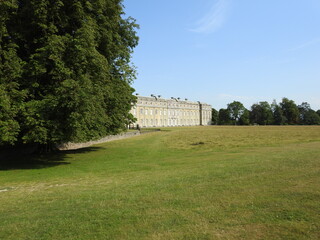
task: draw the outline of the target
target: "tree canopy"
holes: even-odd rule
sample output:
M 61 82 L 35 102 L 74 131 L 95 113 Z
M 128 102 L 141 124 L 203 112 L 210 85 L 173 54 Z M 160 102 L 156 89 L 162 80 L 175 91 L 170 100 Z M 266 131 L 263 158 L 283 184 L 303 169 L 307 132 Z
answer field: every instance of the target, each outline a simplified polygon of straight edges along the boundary
M 219 115 L 217 110 L 213 108 L 212 109 L 212 125 L 214 125 L 218 124 L 218 115 Z
M 250 117 L 250 121 L 253 123 L 256 123 L 260 125 L 267 125 L 272 124 L 272 110 L 270 105 L 268 102 L 262 101 L 264 102 L 260 102 L 257 104 L 253 104 L 251 107 Z
M 280 106 L 286 119 L 287 124 L 297 124 L 299 121 L 299 111 L 297 106 L 293 100 L 289 100 L 288 98 L 284 98 L 283 98 L 281 103 L 280 101 Z
M 135 69 L 131 62 L 131 55 L 138 42 L 136 31 L 138 26 L 133 18 L 124 18 L 122 0 L 19 0 L 0 1 L 0 144 L 32 143 L 49 144 L 70 141 L 77 142 L 90 140 L 121 131 L 134 118 L 129 112 L 135 100 L 131 84 L 135 77 Z
M 232 119 L 230 117 L 230 113 L 228 109 L 225 109 L 221 108 L 218 113 L 218 125 L 228 125 L 232 124 Z
M 320 117 L 317 113 L 317 112 L 311 109 L 310 104 L 306 103 L 308 102 L 303 102 L 302 104 L 298 106 L 299 112 L 299 123 L 305 125 L 315 125 L 320 124 Z
M 230 118 L 233 120 L 234 124 L 239 124 L 239 121 L 241 117 L 245 112 L 246 109 L 245 108 L 241 102 L 237 101 L 233 101 L 233 102 L 228 104 L 227 107 L 228 110 L 230 114 Z

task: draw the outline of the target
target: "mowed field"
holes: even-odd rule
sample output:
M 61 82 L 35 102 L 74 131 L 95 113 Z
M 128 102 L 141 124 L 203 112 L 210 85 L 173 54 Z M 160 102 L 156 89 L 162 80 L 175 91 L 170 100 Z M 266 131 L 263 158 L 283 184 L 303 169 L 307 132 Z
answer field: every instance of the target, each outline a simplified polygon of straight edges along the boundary
M 252 126 L 248 127 L 222 126 L 203 127 L 165 128 L 158 132 L 150 133 L 129 139 L 116 141 L 98 145 L 84 149 L 34 157 L 23 157 L 23 161 L 12 164 L 0 162 L 0 240 L 34 240 L 51 239 L 67 240 L 165 239 L 312 239 L 320 239 L 320 126 Z

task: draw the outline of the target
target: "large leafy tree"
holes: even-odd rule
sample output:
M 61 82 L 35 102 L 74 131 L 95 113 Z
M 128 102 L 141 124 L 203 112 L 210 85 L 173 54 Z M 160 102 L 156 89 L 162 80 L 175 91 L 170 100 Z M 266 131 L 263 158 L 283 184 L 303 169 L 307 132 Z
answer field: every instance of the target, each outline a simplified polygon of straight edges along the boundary
M 264 101 L 256 104 L 254 104 L 251 106 L 250 117 L 250 121 L 252 124 L 267 125 L 272 124 L 273 122 L 273 116 L 271 107 L 269 103 Z
M 286 123 L 289 124 L 297 124 L 299 121 L 299 111 L 297 106 L 293 100 L 289 100 L 288 98 L 283 98 L 281 103 L 280 101 L 280 106 L 286 119 Z
M 239 124 L 242 125 L 249 125 L 250 123 L 250 111 L 246 109 L 245 109 L 243 113 L 239 119 Z
M 223 108 L 219 110 L 218 115 L 218 125 L 228 125 L 232 124 L 232 119 L 230 117 L 230 113 L 228 109 L 223 109 Z
M 303 102 L 302 104 L 298 106 L 299 112 L 299 123 L 305 125 L 316 125 L 320 124 L 320 116 L 315 111 L 311 109 L 310 104 L 306 103 L 308 102 Z
M 281 108 L 278 103 L 274 100 L 272 104 L 271 105 L 272 112 L 273 116 L 273 124 L 276 125 L 282 125 L 286 123 L 286 118 L 283 114 L 283 112 Z
M 8 33 L 7 24 L 11 17 L 15 15 L 18 7 L 17 2 L 13 1 L 0 1 L 0 145 L 8 144 L 12 144 L 17 141 L 20 130 L 20 125 L 17 119 L 17 116 L 23 99 L 25 95 L 25 91 L 19 91 L 19 82 L 21 78 L 23 63 L 17 54 L 18 47 Z
M 216 109 L 212 108 L 212 120 L 211 118 L 212 125 L 217 125 L 218 123 L 218 119 L 219 113 Z
M 128 112 L 136 98 L 132 95 L 134 90 L 130 85 L 135 77 L 135 69 L 130 63 L 132 51 L 139 41 L 135 30 L 137 26 L 133 18 L 124 19 L 122 0 L 21 0 L 11 1 L 1 1 L 0 9 L 1 23 L 1 67 L 0 74 L 1 82 L 0 91 L 6 92 L 1 99 L 0 107 L 6 109 L 0 116 L 0 128 L 6 137 L 0 139 L 1 143 L 7 142 L 14 143 L 19 142 L 48 144 L 69 141 L 79 142 L 98 138 L 124 129 L 133 116 Z M 4 71 L 6 65 L 12 66 L 11 71 Z
M 233 101 L 233 102 L 228 104 L 227 107 L 228 110 L 230 114 L 230 118 L 233 120 L 234 124 L 239 124 L 239 120 L 243 114 L 244 114 L 246 109 L 241 102 L 237 101 Z
M 320 117 L 315 111 L 311 109 L 311 110 L 306 113 L 305 116 L 305 124 L 308 125 L 320 125 Z

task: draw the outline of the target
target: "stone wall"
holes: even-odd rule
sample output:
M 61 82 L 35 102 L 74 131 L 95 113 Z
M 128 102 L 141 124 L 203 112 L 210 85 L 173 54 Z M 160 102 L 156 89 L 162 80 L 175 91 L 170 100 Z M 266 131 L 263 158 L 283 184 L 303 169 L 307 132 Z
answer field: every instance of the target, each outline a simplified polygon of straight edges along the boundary
M 103 138 L 99 140 L 86 142 L 84 143 L 70 143 L 72 142 L 62 144 L 55 146 L 60 150 L 73 150 L 91 146 L 91 145 L 108 142 L 110 141 L 119 140 L 136 136 L 138 136 L 140 135 L 140 131 L 132 131 L 134 132 L 129 132 L 123 133 L 116 135 L 111 135 Z

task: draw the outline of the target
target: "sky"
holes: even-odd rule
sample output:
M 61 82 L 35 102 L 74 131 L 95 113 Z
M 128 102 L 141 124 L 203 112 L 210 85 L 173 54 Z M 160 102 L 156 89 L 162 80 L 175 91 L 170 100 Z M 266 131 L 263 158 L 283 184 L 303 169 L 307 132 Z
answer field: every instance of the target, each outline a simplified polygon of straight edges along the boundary
M 164 98 L 177 97 L 208 103 L 215 109 L 226 108 L 228 103 L 240 100 L 248 110 L 252 104 L 264 101 L 271 103 L 274 99 L 279 103 L 284 96 L 292 100 L 298 105 L 304 102 L 308 102 L 314 110 L 320 109 L 320 0 L 160 0 L 124 0 L 125 11 L 126 15 L 135 18 L 140 27 L 136 32 L 140 39 L 139 44 L 134 50 L 132 61 L 137 69 L 137 78 L 132 85 L 141 96 L 160 95 Z

